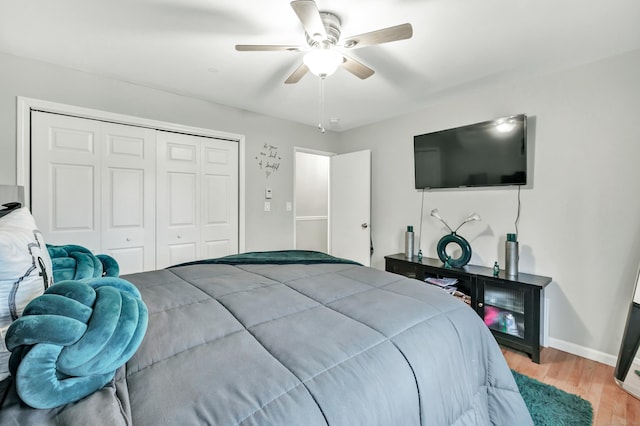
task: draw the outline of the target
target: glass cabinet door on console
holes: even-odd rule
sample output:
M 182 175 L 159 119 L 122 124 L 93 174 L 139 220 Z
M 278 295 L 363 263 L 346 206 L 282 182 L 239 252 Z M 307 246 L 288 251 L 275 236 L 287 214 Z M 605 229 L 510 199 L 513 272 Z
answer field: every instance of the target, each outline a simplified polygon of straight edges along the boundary
M 499 342 L 508 342 L 510 346 L 527 352 L 531 351 L 532 347 L 536 347 L 533 355 L 534 361 L 539 355 L 537 350 L 540 329 L 539 324 L 539 316 L 540 310 L 539 293 L 535 292 L 533 287 L 510 282 L 480 278 L 477 284 L 477 312 L 491 330 Z
M 516 288 L 505 288 L 505 286 L 489 281 L 483 281 L 484 285 L 482 288 L 484 292 L 483 302 L 479 304 L 480 313 L 485 323 L 490 329 L 501 332 L 524 339 L 527 328 L 527 324 L 525 324 L 525 290 Z

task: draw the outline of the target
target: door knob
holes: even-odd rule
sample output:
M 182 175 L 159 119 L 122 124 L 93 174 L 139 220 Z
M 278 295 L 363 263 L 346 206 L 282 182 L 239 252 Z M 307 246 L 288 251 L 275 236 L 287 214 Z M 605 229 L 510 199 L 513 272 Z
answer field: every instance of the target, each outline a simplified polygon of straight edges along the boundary
M 368 224 L 366 223 L 362 223 L 361 226 L 363 229 L 367 229 L 368 228 Z

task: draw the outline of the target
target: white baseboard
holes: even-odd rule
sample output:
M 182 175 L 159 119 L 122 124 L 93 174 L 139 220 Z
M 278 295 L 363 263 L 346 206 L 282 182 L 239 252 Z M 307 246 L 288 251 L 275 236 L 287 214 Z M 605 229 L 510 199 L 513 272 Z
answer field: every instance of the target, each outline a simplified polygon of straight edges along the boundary
M 556 338 L 548 337 L 548 346 L 553 348 L 579 356 L 585 358 L 612 366 L 615 366 L 617 362 L 617 355 L 609 354 L 568 342 Z

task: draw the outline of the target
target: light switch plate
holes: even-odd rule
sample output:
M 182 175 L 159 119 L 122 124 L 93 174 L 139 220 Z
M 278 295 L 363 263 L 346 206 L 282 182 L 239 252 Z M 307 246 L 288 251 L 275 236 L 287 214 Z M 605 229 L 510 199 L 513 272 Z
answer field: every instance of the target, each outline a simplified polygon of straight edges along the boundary
M 292 211 L 292 202 L 288 201 L 287 203 L 286 201 L 286 211 Z
M 265 201 L 264 204 L 264 211 L 266 212 L 270 212 L 271 210 L 271 203 L 269 201 Z

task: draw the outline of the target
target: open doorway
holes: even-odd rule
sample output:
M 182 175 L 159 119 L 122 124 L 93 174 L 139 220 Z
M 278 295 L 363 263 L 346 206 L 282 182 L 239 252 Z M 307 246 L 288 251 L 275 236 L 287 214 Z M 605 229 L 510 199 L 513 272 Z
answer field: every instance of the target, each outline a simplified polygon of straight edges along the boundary
M 330 248 L 328 238 L 329 232 L 329 184 L 330 158 L 333 153 L 303 149 L 304 148 L 294 148 L 295 159 L 294 170 L 294 248 L 301 250 L 313 250 L 328 253 Z
M 294 248 L 301 250 L 311 250 L 324 252 L 334 256 L 353 260 L 365 266 L 370 266 L 371 250 L 370 217 L 371 201 L 371 152 L 366 150 L 336 155 L 331 153 L 294 148 Z

